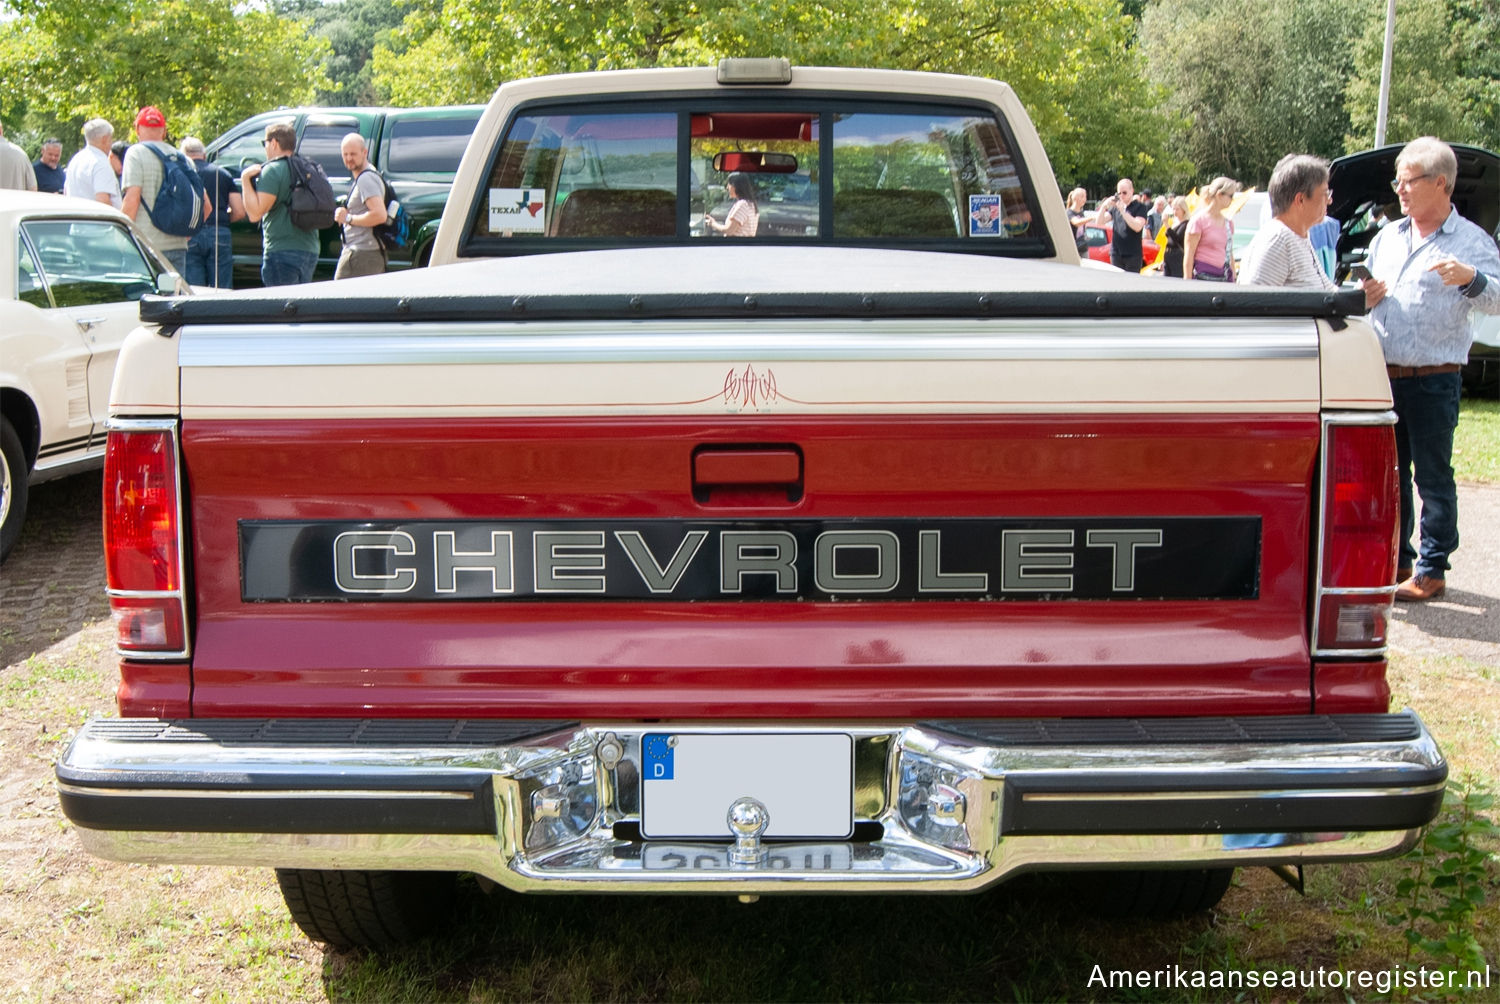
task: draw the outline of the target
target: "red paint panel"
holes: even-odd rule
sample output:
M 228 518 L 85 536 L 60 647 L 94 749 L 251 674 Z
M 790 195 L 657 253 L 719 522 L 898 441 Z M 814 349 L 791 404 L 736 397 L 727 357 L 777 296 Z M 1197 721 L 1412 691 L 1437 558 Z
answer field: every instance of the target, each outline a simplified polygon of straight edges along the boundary
M 1388 712 L 1391 694 L 1386 674 L 1386 662 L 1382 660 L 1343 663 L 1319 662 L 1314 665 L 1314 711 L 1319 714 L 1366 713 L 1383 713 Z
M 1319 431 L 1317 416 L 1111 416 L 1096 417 L 899 417 L 350 421 L 188 422 L 182 436 L 191 510 L 196 610 L 192 711 L 198 715 L 328 714 L 601 717 L 855 717 L 1303 713 L 1311 707 L 1311 666 L 1306 638 L 1312 483 Z M 239 598 L 239 519 L 448 519 L 723 518 L 1258 516 L 1262 521 L 1261 598 L 1241 601 L 1085 601 L 746 603 L 564 602 L 243 604 Z M 691 493 L 695 448 L 788 443 L 803 452 L 804 495 L 793 505 L 704 508 Z
M 191 678 L 189 666 L 185 663 L 125 662 L 120 665 L 121 679 L 117 689 L 117 703 L 121 717 L 151 717 L 174 718 L 188 717 L 191 713 Z

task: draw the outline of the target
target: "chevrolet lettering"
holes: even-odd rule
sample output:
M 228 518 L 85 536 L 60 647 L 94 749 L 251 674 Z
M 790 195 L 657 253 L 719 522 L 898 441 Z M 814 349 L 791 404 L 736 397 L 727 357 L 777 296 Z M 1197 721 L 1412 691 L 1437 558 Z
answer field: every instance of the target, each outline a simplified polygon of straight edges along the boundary
M 120 655 L 119 715 L 85 723 L 56 768 L 62 809 L 89 852 L 131 862 L 269 866 L 302 930 L 334 946 L 390 947 L 454 916 L 458 892 L 766 895 L 977 892 L 1029 871 L 1064 871 L 1089 908 L 1156 918 L 1212 908 L 1239 867 L 1290 868 L 1402 854 L 1441 808 L 1448 765 L 1417 715 L 1391 706 L 1385 665 L 1400 509 L 1389 379 L 1360 294 L 1213 284 L 1082 266 L 1039 136 L 1008 85 L 989 79 L 734 59 L 715 67 L 584 73 L 505 82 L 473 130 L 432 248 L 432 268 L 220 297 L 145 297 L 112 384 L 105 479 L 107 582 Z M 760 194 L 748 224 L 728 193 L 732 176 Z
M 384 525 L 331 522 L 241 522 L 243 598 L 248 601 L 324 600 L 629 599 L 642 600 L 895 598 L 904 599 L 1254 599 L 1260 523 L 1256 518 L 1160 518 L 1143 523 L 1114 520 L 986 520 L 982 519 L 821 521 L 454 522 Z

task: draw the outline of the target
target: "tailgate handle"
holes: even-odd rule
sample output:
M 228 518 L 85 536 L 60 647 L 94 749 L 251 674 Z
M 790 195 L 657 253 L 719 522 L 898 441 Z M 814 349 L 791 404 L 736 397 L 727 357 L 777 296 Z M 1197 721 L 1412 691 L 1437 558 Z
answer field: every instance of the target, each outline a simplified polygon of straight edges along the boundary
M 701 503 L 712 501 L 722 504 L 781 504 L 799 501 L 803 493 L 803 457 L 800 448 L 793 445 L 748 445 L 721 447 L 699 446 L 692 455 L 693 491 L 695 499 Z

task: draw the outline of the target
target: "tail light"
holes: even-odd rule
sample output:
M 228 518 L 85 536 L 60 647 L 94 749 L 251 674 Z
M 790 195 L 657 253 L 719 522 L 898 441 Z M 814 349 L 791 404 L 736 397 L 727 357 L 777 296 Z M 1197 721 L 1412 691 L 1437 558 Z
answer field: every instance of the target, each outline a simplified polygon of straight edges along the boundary
M 1349 414 L 1326 417 L 1323 426 L 1320 534 L 1318 544 L 1314 650 L 1316 655 L 1370 655 L 1384 649 L 1393 599 L 1399 517 L 1399 495 L 1393 413 L 1371 415 Z
M 179 659 L 187 655 L 181 503 L 176 425 L 175 420 L 111 420 L 107 441 L 104 480 L 104 539 L 107 583 L 119 651 L 132 658 Z

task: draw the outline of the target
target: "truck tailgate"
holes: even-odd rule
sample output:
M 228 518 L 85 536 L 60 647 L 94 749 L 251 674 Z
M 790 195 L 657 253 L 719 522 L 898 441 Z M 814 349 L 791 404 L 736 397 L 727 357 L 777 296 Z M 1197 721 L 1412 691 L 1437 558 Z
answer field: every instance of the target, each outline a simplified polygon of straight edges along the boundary
M 192 707 L 196 716 L 324 715 L 618 718 L 1097 716 L 1307 713 L 1311 704 L 1307 597 L 1319 435 L 1317 331 L 1311 319 L 1189 321 L 974 321 L 373 325 L 357 335 L 305 325 L 278 334 L 194 325 L 182 331 L 182 443 L 195 565 Z

